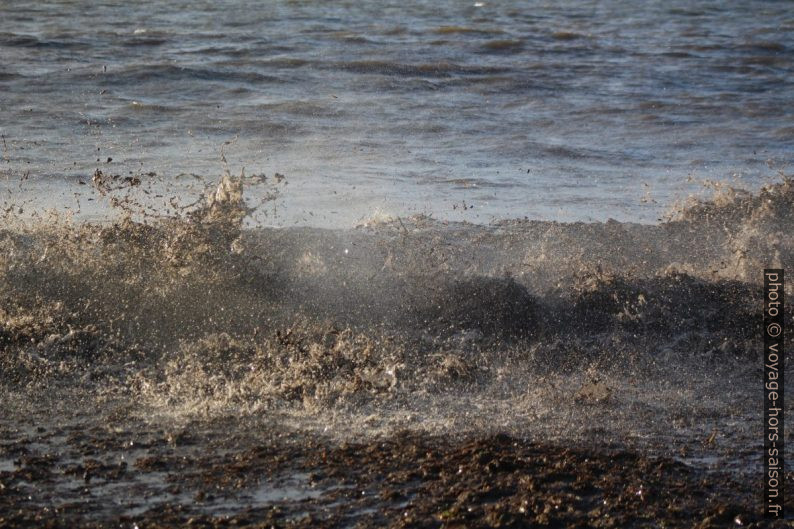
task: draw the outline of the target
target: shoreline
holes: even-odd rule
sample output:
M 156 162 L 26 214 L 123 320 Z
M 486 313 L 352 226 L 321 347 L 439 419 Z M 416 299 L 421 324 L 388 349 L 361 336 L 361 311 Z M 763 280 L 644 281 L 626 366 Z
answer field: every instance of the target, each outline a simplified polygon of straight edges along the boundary
M 24 431 L 3 425 L 0 508 L 3 527 L 60 526 L 103 527 L 340 527 L 363 526 L 416 527 L 659 527 L 785 527 L 783 523 L 767 524 L 761 520 L 755 483 L 728 471 L 709 470 L 638 450 L 591 444 L 524 440 L 504 434 L 475 434 L 444 436 L 407 430 L 353 440 L 335 440 L 320 434 L 287 428 L 264 417 L 254 420 L 225 419 L 168 426 L 125 419 L 88 421 L 65 426 L 44 423 Z M 14 457 L 13 468 L 8 468 L 8 458 Z

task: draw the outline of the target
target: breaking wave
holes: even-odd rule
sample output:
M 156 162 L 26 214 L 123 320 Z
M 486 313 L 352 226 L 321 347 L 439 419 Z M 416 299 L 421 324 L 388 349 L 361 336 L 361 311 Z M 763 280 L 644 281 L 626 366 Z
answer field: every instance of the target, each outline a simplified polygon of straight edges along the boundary
M 426 217 L 382 219 L 347 230 L 251 227 L 244 220 L 254 211 L 244 200 L 245 177 L 224 176 L 213 192 L 183 212 L 154 218 L 130 198 L 141 182 L 115 181 L 98 172 L 93 181 L 98 191 L 124 212 L 109 222 L 74 222 L 58 216 L 33 221 L 15 217 L 10 207 L 0 237 L 0 363 L 3 391 L 40 394 L 71 390 L 128 398 L 147 408 L 187 415 L 258 413 L 264 410 L 291 410 L 303 413 L 349 410 L 401 413 L 454 408 L 467 394 L 469 411 L 481 395 L 531 407 L 526 402 L 561 402 L 565 393 L 575 401 L 597 403 L 626 397 L 635 406 L 643 391 L 646 405 L 672 398 L 674 414 L 691 399 L 697 373 L 720 372 L 723 380 L 757 370 L 761 353 L 757 338 L 760 270 L 765 266 L 791 267 L 794 185 L 789 178 L 754 193 L 723 188 L 711 200 L 689 203 L 660 225 L 505 221 L 489 226 L 441 223 Z

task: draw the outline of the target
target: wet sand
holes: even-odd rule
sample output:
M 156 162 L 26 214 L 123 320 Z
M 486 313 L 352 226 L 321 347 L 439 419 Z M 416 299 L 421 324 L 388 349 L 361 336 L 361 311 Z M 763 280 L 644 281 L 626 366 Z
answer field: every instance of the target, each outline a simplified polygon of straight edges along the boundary
M 652 455 L 669 449 L 663 446 L 637 451 L 614 444 L 543 442 L 504 434 L 439 435 L 407 430 L 349 440 L 291 427 L 276 414 L 267 417 L 194 421 L 179 425 L 131 420 L 120 407 L 88 417 L 80 413 L 48 423 L 41 414 L 3 422 L 0 449 L 0 526 L 10 527 L 382 527 L 789 527 L 784 522 L 768 523 L 761 518 L 758 483 L 732 469 L 707 469 L 684 458 Z M 703 454 L 719 450 L 713 439 L 702 441 Z

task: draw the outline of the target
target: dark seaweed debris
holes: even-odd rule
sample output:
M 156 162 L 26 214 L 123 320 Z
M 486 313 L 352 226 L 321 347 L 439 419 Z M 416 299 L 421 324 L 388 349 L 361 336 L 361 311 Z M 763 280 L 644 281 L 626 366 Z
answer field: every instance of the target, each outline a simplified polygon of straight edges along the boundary
M 731 526 L 786 527 L 784 523 L 764 523 L 754 485 L 724 472 L 699 470 L 667 457 L 659 457 L 614 447 L 589 447 L 532 442 L 504 434 L 453 439 L 407 431 L 358 441 L 339 443 L 308 434 L 234 424 L 233 434 L 225 431 L 230 425 L 222 422 L 173 432 L 146 429 L 112 431 L 98 427 L 80 431 L 59 430 L 11 436 L 2 446 L 2 454 L 18 454 L 13 470 L 0 471 L 0 522 L 5 527 L 109 527 L 113 526 L 164 527 L 481 527 L 680 527 L 719 528 Z M 67 437 L 64 445 L 51 444 L 61 436 Z M 118 460 L 126 454 L 131 464 Z

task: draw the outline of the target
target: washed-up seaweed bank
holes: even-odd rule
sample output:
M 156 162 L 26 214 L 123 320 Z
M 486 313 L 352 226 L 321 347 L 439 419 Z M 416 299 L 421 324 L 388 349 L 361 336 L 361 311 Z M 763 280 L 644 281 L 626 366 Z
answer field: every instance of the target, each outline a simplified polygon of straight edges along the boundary
M 488 225 L 445 223 L 426 217 L 374 219 L 353 229 L 267 228 L 246 222 L 253 210 L 242 194 L 248 179 L 225 176 L 209 197 L 171 215 L 153 216 L 132 199 L 141 181 L 115 181 L 98 172 L 93 183 L 99 195 L 124 212 L 118 218 L 94 222 L 24 213 L 9 206 L 0 235 L 0 525 L 11 527 L 71 526 L 124 527 L 210 526 L 601 527 L 765 527 L 760 499 L 761 270 L 767 265 L 790 269 L 794 258 L 794 183 L 785 177 L 755 193 L 720 188 L 712 200 L 689 203 L 660 224 L 505 221 Z

